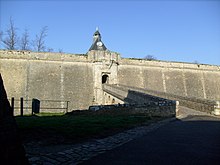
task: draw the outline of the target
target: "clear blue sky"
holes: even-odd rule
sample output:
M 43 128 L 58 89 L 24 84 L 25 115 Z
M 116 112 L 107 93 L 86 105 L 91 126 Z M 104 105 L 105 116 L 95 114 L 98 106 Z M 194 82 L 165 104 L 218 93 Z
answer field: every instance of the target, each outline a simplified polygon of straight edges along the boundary
M 29 31 L 32 40 L 43 26 L 48 26 L 48 35 L 46 39 L 46 46 L 50 47 L 57 51 L 61 48 L 64 52 L 71 53 L 78 53 L 83 54 L 87 52 L 92 43 L 92 36 L 98 25 L 104 43 L 109 50 L 119 52 L 124 57 L 142 58 L 147 55 L 152 55 L 160 60 L 186 62 L 192 62 L 197 61 L 200 63 L 220 65 L 220 1 L 208 0 L 169 1 L 133 0 L 120 0 L 94 1 L 78 0 L 74 1 L 66 0 L 27 1 L 15 0 L 0 0 L 0 31 L 4 32 L 9 24 L 10 17 L 12 17 L 15 25 L 18 29 L 18 34 L 21 35 L 26 27 Z

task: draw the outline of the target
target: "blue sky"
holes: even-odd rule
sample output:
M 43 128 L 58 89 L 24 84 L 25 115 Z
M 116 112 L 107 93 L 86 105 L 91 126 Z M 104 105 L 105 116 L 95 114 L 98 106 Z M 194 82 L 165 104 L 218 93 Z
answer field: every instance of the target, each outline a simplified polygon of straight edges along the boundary
M 29 30 L 30 38 L 34 39 L 35 35 L 38 34 L 43 26 L 48 26 L 48 35 L 46 39 L 46 46 L 53 48 L 55 52 L 60 49 L 68 53 L 78 53 L 83 54 L 87 52 L 92 43 L 92 36 L 98 26 L 102 35 L 102 39 L 108 49 L 112 51 L 119 52 L 124 58 L 142 58 L 147 55 L 153 55 L 159 60 L 186 62 L 192 62 L 196 61 L 200 63 L 220 65 L 220 1 L 208 0 L 169 1 L 167 0 L 161 1 L 145 0 L 111 0 L 103 1 L 99 0 L 95 1 L 77 0 L 76 1 L 64 0 L 27 1 L 17 0 L 0 0 L 0 31 L 5 31 L 9 24 L 10 16 L 14 20 L 14 24 L 18 29 L 18 33 L 20 37 L 26 27 Z M 0 48 L 3 48 L 3 44 Z

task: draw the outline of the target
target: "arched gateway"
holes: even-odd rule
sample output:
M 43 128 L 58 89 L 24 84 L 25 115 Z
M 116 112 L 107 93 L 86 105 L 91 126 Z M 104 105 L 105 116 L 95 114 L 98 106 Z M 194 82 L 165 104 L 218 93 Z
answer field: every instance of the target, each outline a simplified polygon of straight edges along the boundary
M 102 84 L 108 84 L 109 82 L 109 76 L 105 74 L 105 75 L 102 76 Z
M 94 104 L 105 104 L 105 102 L 103 90 L 103 84 L 117 84 L 118 82 L 118 66 L 120 58 L 120 55 L 114 52 L 109 51 L 101 39 L 101 35 L 97 28 L 93 36 L 93 42 L 87 54 L 88 54 L 88 58 L 93 64 L 93 73 L 94 89 Z

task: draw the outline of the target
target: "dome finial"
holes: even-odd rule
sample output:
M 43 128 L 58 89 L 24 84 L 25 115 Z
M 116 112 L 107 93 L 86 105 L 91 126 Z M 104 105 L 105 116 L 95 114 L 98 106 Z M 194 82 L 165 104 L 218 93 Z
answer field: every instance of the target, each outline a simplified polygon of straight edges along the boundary
M 96 27 L 96 31 L 99 31 L 99 29 L 100 28 Z

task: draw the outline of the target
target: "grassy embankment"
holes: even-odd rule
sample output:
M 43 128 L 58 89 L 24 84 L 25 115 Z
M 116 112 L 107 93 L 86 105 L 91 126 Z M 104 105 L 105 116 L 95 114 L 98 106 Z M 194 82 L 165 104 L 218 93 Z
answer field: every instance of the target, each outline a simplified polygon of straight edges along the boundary
M 40 114 L 36 116 L 32 116 L 16 117 L 16 120 L 21 132 L 22 138 L 23 136 L 24 141 L 41 141 L 48 144 L 61 143 L 77 142 L 92 138 L 103 137 L 140 125 L 154 122 L 159 120 L 162 118 L 155 117 L 151 117 L 143 115 L 119 114 L 111 114 L 81 113 L 77 114 L 73 113 L 74 114 Z

